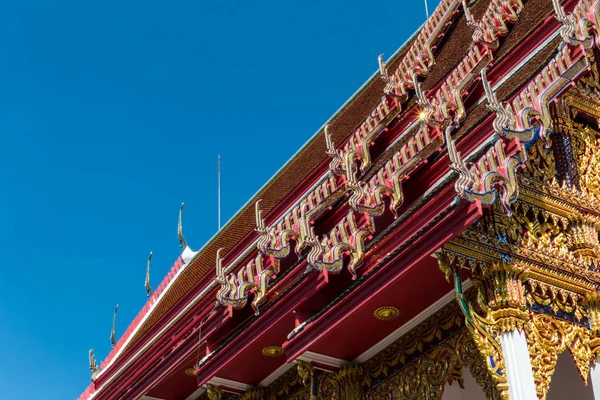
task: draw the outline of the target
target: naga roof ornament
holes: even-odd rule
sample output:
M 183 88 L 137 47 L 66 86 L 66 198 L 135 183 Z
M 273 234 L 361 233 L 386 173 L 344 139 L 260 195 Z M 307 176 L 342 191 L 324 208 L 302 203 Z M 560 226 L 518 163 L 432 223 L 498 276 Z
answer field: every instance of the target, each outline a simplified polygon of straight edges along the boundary
M 240 269 L 237 275 L 233 273 L 226 275 L 222 262 L 221 251 L 224 249 L 219 249 L 216 254 L 216 275 L 215 282 L 221 285 L 217 293 L 216 298 L 219 304 L 237 309 L 245 307 L 248 301 L 249 294 L 254 292 L 254 298 L 251 305 L 257 316 L 259 313 L 259 305 L 265 301 L 269 283 L 271 279 L 275 279 L 276 275 L 279 271 L 279 264 L 275 262 L 267 268 L 264 267 L 262 254 L 260 253 L 247 264 L 245 268 Z
M 114 310 L 112 325 L 110 337 L 112 348 L 113 348 L 116 346 L 117 342 L 115 336 L 116 320 L 118 309 L 118 304 L 117 304 Z
M 567 14 L 564 9 L 559 0 L 551 0 L 555 11 L 555 17 L 562 25 L 560 32 L 562 38 L 565 43 L 575 46 L 581 45 L 585 49 L 591 49 L 593 45 L 593 37 L 589 34 L 592 23 L 587 17 L 588 17 L 587 13 L 583 13 L 581 9 L 576 7 L 572 14 Z M 596 8 L 593 12 L 593 18 L 597 24 L 598 21 L 598 14 L 600 11 L 600 4 L 596 3 Z
M 92 382 L 95 382 L 97 376 L 100 372 L 100 370 L 96 362 L 95 357 L 93 353 L 93 348 L 90 348 L 89 353 L 89 368 L 92 372 L 91 379 Z
M 516 123 L 514 116 L 506 103 L 500 103 L 490 83 L 487 78 L 487 67 L 485 67 L 481 70 L 480 75 L 487 101 L 487 108 L 496 114 L 496 116 L 493 122 L 493 130 L 500 135 L 510 138 L 510 132 L 514 132 Z
M 152 296 L 152 292 L 153 293 L 150 281 L 150 269 L 152 256 L 153 252 L 150 252 L 148 257 L 147 264 L 146 275 L 145 282 L 145 286 L 147 293 L 148 297 Z
M 184 203 L 182 202 L 180 207 L 178 219 L 178 232 L 177 232 L 180 243 L 180 248 L 184 248 L 184 249 L 188 247 L 187 243 L 183 235 L 182 228 L 182 214 L 184 207 Z
M 384 54 L 379 54 L 378 59 L 380 77 L 386 84 L 384 88 L 384 92 L 386 96 L 391 96 L 397 98 L 402 102 L 406 101 L 407 95 L 402 96 L 396 95 L 396 90 L 397 84 L 395 80 L 394 75 L 390 75 L 387 66 L 386 68 L 386 63 L 383 59 Z
M 324 129 L 324 133 L 326 144 L 326 154 L 332 158 L 332 160 L 330 163 L 330 169 L 334 174 L 339 175 L 343 175 L 345 170 L 344 169 L 344 152 L 340 149 L 336 149 L 335 145 L 331 137 L 330 131 L 330 124 L 327 124 Z

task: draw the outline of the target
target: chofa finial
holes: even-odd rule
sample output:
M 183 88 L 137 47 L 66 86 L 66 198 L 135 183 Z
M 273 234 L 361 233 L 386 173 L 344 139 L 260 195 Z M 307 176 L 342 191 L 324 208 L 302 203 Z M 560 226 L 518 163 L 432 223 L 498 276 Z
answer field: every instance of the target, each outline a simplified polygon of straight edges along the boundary
M 91 380 L 93 383 L 96 379 L 96 378 L 100 371 L 99 367 L 97 365 L 93 352 L 93 348 L 90 348 L 89 353 L 89 368 L 92 372 Z
M 116 319 L 118 308 L 118 304 L 117 304 L 114 311 L 112 326 L 110 338 L 112 347 L 114 348 L 116 345 L 117 344 L 115 336 Z
M 148 257 L 146 274 L 145 283 L 145 287 L 147 292 L 147 296 L 150 297 L 153 293 L 150 281 L 150 273 L 151 259 L 153 254 L 154 253 L 150 252 Z
M 186 248 L 187 246 L 187 242 L 186 242 L 182 232 L 182 214 L 184 206 L 183 202 L 180 207 L 178 221 L 178 236 L 180 243 L 180 248 Z

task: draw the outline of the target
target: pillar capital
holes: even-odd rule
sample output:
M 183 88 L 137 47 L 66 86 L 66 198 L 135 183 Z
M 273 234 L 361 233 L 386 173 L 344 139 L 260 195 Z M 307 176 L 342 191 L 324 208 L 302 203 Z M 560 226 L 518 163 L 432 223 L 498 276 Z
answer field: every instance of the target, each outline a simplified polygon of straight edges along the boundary
M 478 290 L 478 302 L 487 314 L 489 319 L 496 325 L 500 332 L 507 332 L 517 329 L 521 332 L 528 320 L 529 315 L 527 310 L 525 282 L 529 271 L 517 263 L 511 263 L 498 260 L 484 266 L 471 277 Z
M 240 400 L 262 400 L 265 396 L 265 390 L 261 388 L 257 388 L 259 389 L 251 389 L 245 392 L 240 396 Z
M 222 389 L 218 386 L 212 384 L 208 384 L 206 385 L 207 391 L 207 395 L 210 400 L 219 400 L 222 398 L 223 394 Z
M 600 293 L 596 291 L 586 295 L 582 303 L 582 305 L 586 308 L 588 316 L 590 327 L 591 328 L 590 347 L 592 351 L 596 357 L 600 357 Z

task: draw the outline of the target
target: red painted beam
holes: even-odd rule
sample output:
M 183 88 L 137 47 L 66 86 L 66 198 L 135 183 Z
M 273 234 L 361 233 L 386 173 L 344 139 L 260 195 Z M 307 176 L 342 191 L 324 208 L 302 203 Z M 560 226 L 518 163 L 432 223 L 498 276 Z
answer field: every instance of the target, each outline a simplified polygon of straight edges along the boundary
M 204 385 L 209 379 L 217 374 L 220 367 L 224 365 L 238 355 L 250 345 L 252 341 L 267 333 L 270 327 L 271 327 L 317 292 L 327 285 L 329 278 L 326 272 L 319 273 L 312 271 L 308 276 L 304 276 L 298 286 L 281 297 L 277 299 L 277 303 L 270 308 L 261 313 L 244 332 L 245 338 L 240 338 L 240 340 L 233 340 L 223 348 L 219 350 L 201 366 L 196 369 L 196 373 L 198 385 Z M 297 268 L 301 270 L 306 268 L 306 263 L 304 262 Z
M 358 287 L 342 301 L 334 305 L 315 320 L 306 325 L 304 329 L 283 345 L 288 362 L 294 360 L 308 349 L 310 345 L 329 332 L 352 314 L 371 298 L 384 290 L 400 278 L 422 258 L 428 256 L 469 225 L 482 216 L 483 212 L 479 204 L 474 203 L 467 205 L 463 203 L 456 207 L 432 226 L 426 232 L 418 233 L 420 226 L 411 229 L 404 224 L 396 230 L 401 233 L 404 228 L 412 231 L 402 234 L 400 239 L 395 235 L 389 235 L 388 243 L 382 246 L 382 251 L 387 251 L 393 243 L 399 247 L 409 238 L 419 234 L 415 241 L 399 252 L 388 262 Z M 441 203 L 448 207 L 452 196 L 448 196 L 455 189 L 450 185 L 451 192 L 446 192 L 442 199 L 433 199 L 425 208 L 435 208 L 439 210 L 442 207 L 435 207 L 436 203 Z M 407 267 L 400 270 L 396 268 L 389 268 L 399 261 Z
M 204 318 L 211 315 L 212 308 L 204 308 L 204 312 L 195 317 L 192 321 L 188 322 L 180 331 L 175 330 L 170 332 L 177 332 L 177 334 L 165 335 L 149 348 L 146 353 L 132 364 L 128 369 L 132 373 L 123 374 L 115 379 L 119 380 L 111 383 L 98 397 L 98 399 L 113 399 L 118 398 L 118 391 L 134 383 L 141 375 L 150 370 L 157 365 L 159 359 L 167 352 L 174 348 L 190 330 Z M 225 309 L 220 309 L 208 322 L 215 320 L 220 321 L 215 323 L 207 329 L 216 329 L 223 321 L 230 317 Z M 191 335 L 195 339 L 194 341 L 197 345 L 197 339 L 195 335 Z

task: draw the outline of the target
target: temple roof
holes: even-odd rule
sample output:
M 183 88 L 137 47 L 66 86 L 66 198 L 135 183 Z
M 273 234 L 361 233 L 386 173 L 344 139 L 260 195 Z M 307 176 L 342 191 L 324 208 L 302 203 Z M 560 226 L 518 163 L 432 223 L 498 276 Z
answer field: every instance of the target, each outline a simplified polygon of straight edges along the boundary
M 176 307 L 181 308 L 190 300 L 186 296 L 205 276 L 214 274 L 215 258 L 218 249 L 223 248 L 225 253 L 232 252 L 232 256 L 225 261 L 230 262 L 241 254 L 246 254 L 240 243 L 251 245 L 258 235 L 254 232 L 256 225 L 254 204 L 258 199 L 264 216 L 271 222 L 287 209 L 280 207 L 283 202 L 288 205 L 300 198 L 322 175 L 319 171 L 326 171 L 330 158 L 326 153 L 326 144 L 324 129 L 320 128 L 312 138 L 232 217 L 228 223 L 197 252 L 186 249 L 102 365 L 103 371 L 132 346 L 155 335 L 146 333 L 163 318 L 171 317 L 169 311 Z M 344 144 L 381 103 L 386 83 L 375 73 L 329 120 L 329 131 L 335 144 Z M 437 88 L 450 71 L 460 63 L 471 47 L 473 31 L 468 25 L 461 8 L 456 8 L 460 13 L 453 21 L 446 33 L 446 37 L 436 51 L 435 62 L 422 82 L 423 91 L 428 91 Z M 494 56 L 494 63 L 501 61 L 547 18 L 551 18 L 553 11 L 551 0 L 529 0 L 516 23 L 502 40 Z M 538 69 L 555 50 L 557 46 L 548 46 L 544 50 L 520 67 L 514 75 L 497 88 L 497 94 L 500 101 L 510 97 L 532 73 Z M 491 113 L 483 103 L 472 107 L 456 136 L 461 136 Z M 418 30 L 387 62 L 388 71 L 395 71 L 418 38 Z M 470 10 L 475 20 L 481 19 L 492 0 L 471 1 Z M 411 93 L 401 112 L 408 111 L 417 100 Z M 399 143 L 386 151 L 397 152 Z M 559 42 L 560 36 L 553 40 Z
M 152 297 L 134 320 L 120 339 L 118 344 L 109 355 L 103 364 L 108 364 L 118 354 L 138 341 L 150 327 L 154 324 L 167 312 L 206 274 L 213 271 L 215 266 L 215 252 L 221 248 L 225 254 L 246 236 L 253 233 L 256 226 L 254 204 L 260 198 L 262 211 L 267 215 L 288 196 L 319 166 L 328 162 L 324 132 L 325 123 L 264 186 L 197 252 L 189 263 L 182 268 L 181 261 L 177 260 Z M 328 121 L 333 140 L 337 143 L 344 143 L 353 134 L 355 129 L 365 120 L 381 100 L 385 83 L 379 77 L 377 70 Z M 396 69 L 411 44 L 420 30 L 418 30 L 392 55 L 387 63 L 390 70 Z M 374 59 L 374 66 L 378 62 Z

